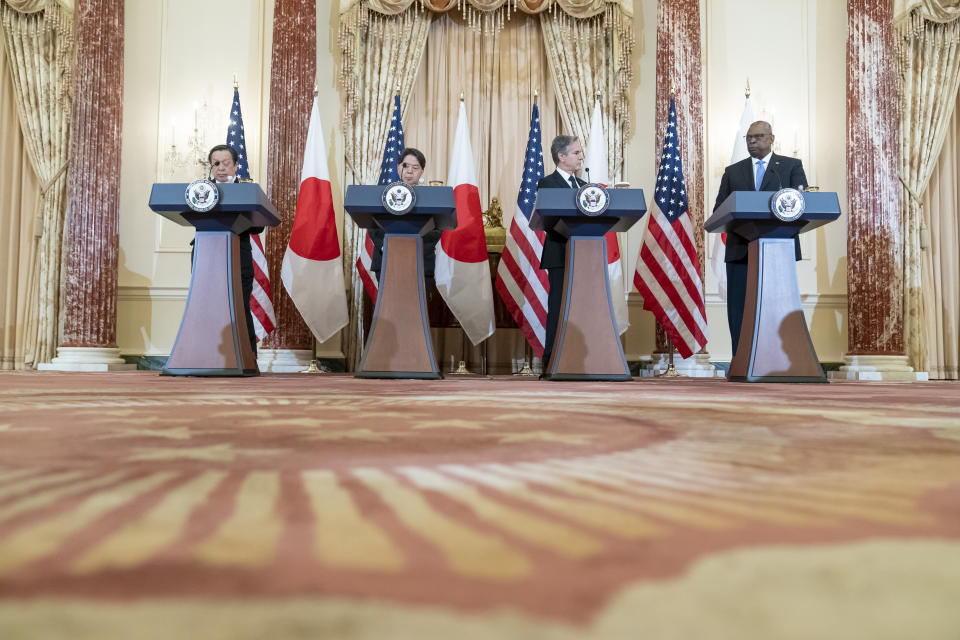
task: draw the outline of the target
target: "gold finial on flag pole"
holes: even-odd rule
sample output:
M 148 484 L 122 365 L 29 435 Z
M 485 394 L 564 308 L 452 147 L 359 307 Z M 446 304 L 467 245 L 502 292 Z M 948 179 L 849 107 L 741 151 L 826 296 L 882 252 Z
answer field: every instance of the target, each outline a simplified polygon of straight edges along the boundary
M 601 90 L 598 88 L 595 92 L 595 96 L 597 100 L 599 100 L 601 96 Z
M 234 89 L 238 89 L 239 86 L 238 81 L 238 73 L 234 71 L 233 78 L 233 85 Z
M 459 93 L 459 99 L 461 103 L 464 102 L 465 96 L 464 91 L 461 89 Z
M 533 104 L 537 104 L 539 94 L 539 90 L 538 89 L 534 89 L 533 94 Z
M 750 85 L 749 76 L 747 76 L 746 81 L 745 94 L 745 98 L 750 98 L 751 92 Z
M 315 81 L 314 87 L 313 94 L 315 98 L 318 96 L 319 91 L 318 87 L 318 83 Z
M 396 86 L 395 93 L 398 95 L 402 94 L 401 93 L 401 84 L 398 82 Z

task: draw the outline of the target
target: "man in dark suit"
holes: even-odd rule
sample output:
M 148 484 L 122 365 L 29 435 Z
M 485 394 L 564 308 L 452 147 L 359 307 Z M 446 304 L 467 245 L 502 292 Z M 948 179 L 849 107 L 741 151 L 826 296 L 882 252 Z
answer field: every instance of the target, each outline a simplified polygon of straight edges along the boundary
M 545 347 L 542 362 L 545 371 L 551 355 L 559 318 L 564 277 L 567 238 L 551 229 L 547 231 L 540 262 L 540 268 L 548 270 L 548 279 L 549 285 L 547 317 L 545 331 Z M 537 188 L 564 188 L 574 190 L 587 183 L 574 175 L 582 168 L 584 156 L 581 144 L 575 136 L 559 135 L 551 143 L 551 154 L 557 170 L 538 181 Z
M 253 287 L 254 273 L 250 237 L 251 233 L 258 234 L 263 231 L 263 227 L 255 227 L 239 234 L 240 261 L 242 293 L 247 324 L 248 335 L 253 353 L 257 355 L 257 341 L 250 306 L 250 299 Z M 208 154 L 208 159 L 210 166 L 210 179 L 218 183 L 233 183 L 238 181 L 237 175 L 239 154 L 233 146 L 222 144 L 213 147 Z
M 770 124 L 764 121 L 751 123 L 746 136 L 747 149 L 751 157 L 726 167 L 714 207 L 715 211 L 732 192 L 749 190 L 774 191 L 789 187 L 804 189 L 807 183 L 801 160 L 772 153 L 772 146 L 775 139 Z M 728 234 L 726 240 L 725 258 L 727 279 L 727 313 L 733 351 L 736 354 L 742 323 L 746 291 L 748 266 L 748 241 L 735 234 Z M 799 239 L 795 240 L 796 260 L 801 258 Z

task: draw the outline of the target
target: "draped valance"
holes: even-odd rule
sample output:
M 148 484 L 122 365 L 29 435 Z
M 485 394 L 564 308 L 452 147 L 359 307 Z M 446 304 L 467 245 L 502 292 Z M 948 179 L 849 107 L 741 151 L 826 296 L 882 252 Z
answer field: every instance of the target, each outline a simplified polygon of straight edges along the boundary
M 934 22 L 945 23 L 960 19 L 960 0 L 895 0 L 894 7 L 894 23 L 899 26 L 908 20 L 914 12 L 921 18 Z
M 435 12 L 444 12 L 453 10 L 489 13 L 500 10 L 535 14 L 547 11 L 561 10 L 574 18 L 589 18 L 603 13 L 611 6 L 619 8 L 623 15 L 633 16 L 633 2 L 629 0 L 340 0 L 340 14 L 349 13 L 362 5 L 364 9 L 387 15 L 399 14 L 416 4 L 420 8 Z
M 13 9 L 21 13 L 35 13 L 43 10 L 49 5 L 58 5 L 62 8 L 72 12 L 74 8 L 75 0 L 2 0 Z

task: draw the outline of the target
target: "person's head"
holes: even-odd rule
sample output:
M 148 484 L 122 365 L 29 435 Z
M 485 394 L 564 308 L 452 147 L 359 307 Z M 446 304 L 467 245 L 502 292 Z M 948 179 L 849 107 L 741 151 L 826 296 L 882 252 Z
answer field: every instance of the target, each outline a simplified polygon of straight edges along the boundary
M 401 181 L 410 186 L 417 186 L 421 179 L 425 169 L 425 157 L 423 153 L 415 148 L 405 148 L 400 154 L 398 166 L 398 173 Z
M 570 174 L 574 174 L 582 167 L 583 161 L 583 151 L 580 142 L 576 136 L 558 135 L 553 141 L 551 145 L 551 154 L 554 161 L 558 168 Z
M 775 138 L 772 132 L 771 125 L 765 121 L 756 121 L 751 124 L 747 132 L 746 137 L 747 148 L 750 155 L 754 158 L 761 159 L 770 153 Z
M 233 146 L 222 144 L 213 147 L 208 154 L 208 161 L 210 165 L 210 173 L 212 178 L 217 182 L 225 182 L 232 181 L 236 175 L 238 167 L 238 152 Z

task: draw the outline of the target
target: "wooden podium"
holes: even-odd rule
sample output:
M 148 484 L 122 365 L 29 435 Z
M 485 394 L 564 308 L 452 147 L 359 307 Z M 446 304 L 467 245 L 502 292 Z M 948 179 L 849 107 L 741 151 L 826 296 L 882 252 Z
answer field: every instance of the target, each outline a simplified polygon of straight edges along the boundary
M 153 184 L 149 204 L 152 210 L 180 225 L 196 227 L 193 268 L 187 302 L 174 346 L 161 375 L 218 376 L 259 376 L 256 359 L 249 342 L 240 271 L 239 234 L 253 227 L 275 226 L 280 224 L 280 216 L 259 186 L 252 183 L 230 183 L 217 185 L 221 193 L 219 203 L 210 211 L 201 213 L 190 210 L 185 201 L 186 183 Z
M 413 187 L 417 202 L 409 212 L 398 214 L 388 211 L 382 202 L 385 186 L 349 185 L 347 189 L 344 207 L 359 227 L 367 229 L 381 228 L 385 233 L 378 294 L 372 322 L 360 364 L 355 375 L 359 378 L 394 378 L 439 379 L 443 377 L 435 358 L 426 304 L 423 263 L 423 234 L 435 229 L 455 229 L 457 224 L 455 201 L 452 187 Z
M 613 381 L 632 380 L 620 339 L 613 308 L 607 268 L 607 250 L 605 234 L 612 231 L 624 232 L 643 217 L 647 209 L 642 189 L 609 189 L 610 200 L 606 211 L 595 217 L 579 212 L 575 200 L 578 191 L 561 188 L 547 188 L 538 190 L 536 205 L 530 225 L 533 230 L 555 230 L 568 238 L 561 310 L 551 357 L 543 377 L 552 380 L 596 380 Z
M 740 191 L 731 193 L 704 225 L 708 232 L 736 233 L 749 241 L 748 256 L 748 277 L 743 319 L 737 350 L 733 357 L 728 375 L 728 380 L 748 382 L 827 382 L 811 340 L 800 300 L 795 261 L 795 237 L 837 219 L 841 214 L 837 194 L 824 192 L 804 192 L 806 210 L 797 220 L 785 221 L 772 214 L 769 202 L 775 192 Z

